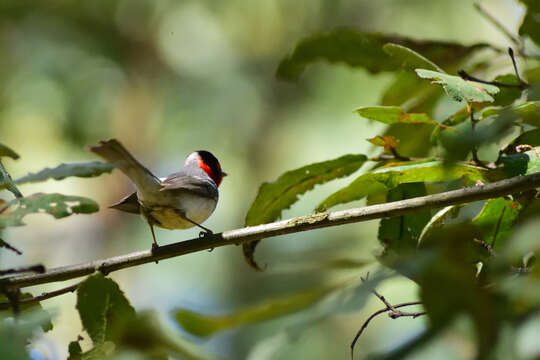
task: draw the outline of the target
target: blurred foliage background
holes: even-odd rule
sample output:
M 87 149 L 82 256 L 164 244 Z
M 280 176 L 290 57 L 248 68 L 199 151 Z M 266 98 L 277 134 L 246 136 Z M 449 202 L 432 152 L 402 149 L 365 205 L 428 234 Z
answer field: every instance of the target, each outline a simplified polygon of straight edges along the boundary
M 281 82 L 274 75 L 281 58 L 292 51 L 297 41 L 310 34 L 346 25 L 366 31 L 391 33 L 422 39 L 448 40 L 462 43 L 489 42 L 504 49 L 509 41 L 473 9 L 471 1 L 390 0 L 368 1 L 341 0 L 191 1 L 153 0 L 38 1 L 2 0 L 0 10 L 0 140 L 22 155 L 19 161 L 5 161 L 14 177 L 64 162 L 95 159 L 85 147 L 105 138 L 118 138 L 148 167 L 161 176 L 178 170 L 189 152 L 203 148 L 216 154 L 228 176 L 222 184 L 217 211 L 205 224 L 216 232 L 240 227 L 262 181 L 271 181 L 286 170 L 349 153 L 377 153 L 365 139 L 379 135 L 383 125 L 362 120 L 351 111 L 359 106 L 376 104 L 392 79 L 389 74 L 371 75 L 364 71 L 318 63 L 310 67 L 298 83 Z M 257 260 L 268 267 L 265 272 L 255 272 L 244 263 L 240 248 L 226 247 L 112 273 L 136 309 L 157 309 L 168 322 L 171 310 L 180 307 L 212 314 L 226 313 L 272 297 L 367 273 L 380 247 L 376 239 L 377 221 L 265 240 L 257 249 Z M 93 179 L 79 179 L 26 186 L 24 194 L 41 191 L 81 195 L 96 199 L 103 209 L 94 215 L 70 217 L 59 222 L 37 214 L 24 218 L 28 226 L 7 229 L 2 237 L 24 251 L 24 257 L 0 251 L 2 267 L 39 262 L 50 268 L 150 248 L 152 236 L 143 220 L 106 208 L 132 190 L 128 180 L 118 171 Z M 307 327 L 285 342 L 279 333 L 292 320 L 283 318 L 222 332 L 207 339 L 187 336 L 210 351 L 229 359 L 312 359 L 347 358 L 351 340 L 365 318 L 382 305 L 374 296 L 361 311 L 326 318 Z M 68 345 L 82 329 L 75 307 L 75 296 L 67 294 L 42 303 L 53 315 L 54 329 L 44 335 L 32 346 L 35 359 L 65 359 Z M 385 318 L 374 322 L 357 344 L 358 355 L 399 345 L 424 328 L 424 318 L 390 320 Z M 471 326 L 464 320 L 450 333 L 418 355 L 414 359 L 466 359 L 472 356 Z M 485 0 L 482 5 L 512 30 L 517 28 L 525 9 L 514 0 Z M 283 218 L 308 214 L 326 196 L 351 181 L 344 179 L 316 188 L 313 193 L 285 212 Z M 378 290 L 394 303 L 418 299 L 416 284 L 404 278 L 392 278 Z M 523 329 L 518 351 L 524 354 L 540 354 L 535 338 L 540 328 L 540 319 Z M 184 231 L 156 230 L 159 243 L 164 244 L 198 236 L 197 229 Z M 32 288 L 34 294 L 59 287 L 56 283 Z

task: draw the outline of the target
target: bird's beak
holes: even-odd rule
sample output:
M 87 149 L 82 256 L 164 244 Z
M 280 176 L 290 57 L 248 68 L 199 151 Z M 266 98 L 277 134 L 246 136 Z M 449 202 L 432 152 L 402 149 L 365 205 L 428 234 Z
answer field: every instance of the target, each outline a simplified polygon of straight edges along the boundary
M 222 177 L 228 176 L 228 174 L 227 173 L 222 171 L 221 173 Z

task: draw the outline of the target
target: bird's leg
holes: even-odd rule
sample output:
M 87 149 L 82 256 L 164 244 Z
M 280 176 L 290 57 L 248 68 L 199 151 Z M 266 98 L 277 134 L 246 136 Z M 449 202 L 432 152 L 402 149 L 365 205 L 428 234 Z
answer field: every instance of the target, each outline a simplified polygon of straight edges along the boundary
M 214 234 L 213 233 L 213 231 L 192 220 L 188 218 L 182 210 L 176 209 L 175 208 L 175 212 L 181 217 L 185 220 L 200 228 L 204 230 L 204 232 L 202 232 L 198 235 L 201 237 Z
M 153 226 L 149 220 L 148 223 L 148 224 L 150 228 L 151 232 L 153 238 L 152 249 L 155 249 L 159 247 L 159 246 L 156 240 L 154 231 Z

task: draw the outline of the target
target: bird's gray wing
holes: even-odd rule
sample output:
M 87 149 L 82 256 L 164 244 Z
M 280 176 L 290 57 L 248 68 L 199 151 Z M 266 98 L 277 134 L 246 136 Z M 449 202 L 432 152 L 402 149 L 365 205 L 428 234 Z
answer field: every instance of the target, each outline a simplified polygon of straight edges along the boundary
M 216 199 L 218 198 L 218 192 L 216 186 L 211 183 L 210 180 L 195 176 L 186 175 L 182 172 L 178 172 L 170 175 L 161 181 L 162 186 L 161 191 L 184 191 L 191 192 L 204 197 Z

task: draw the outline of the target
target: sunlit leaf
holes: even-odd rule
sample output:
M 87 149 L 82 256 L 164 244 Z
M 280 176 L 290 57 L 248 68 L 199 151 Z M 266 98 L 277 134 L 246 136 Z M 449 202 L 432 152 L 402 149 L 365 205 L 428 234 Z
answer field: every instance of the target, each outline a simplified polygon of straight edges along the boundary
M 362 117 L 387 124 L 401 123 L 416 124 L 429 124 L 442 127 L 447 127 L 431 119 L 427 114 L 421 113 L 406 113 L 401 107 L 393 106 L 372 106 L 370 107 L 362 107 L 355 110 Z
M 349 28 L 340 28 L 325 33 L 321 33 L 310 36 L 300 41 L 291 55 L 282 60 L 277 71 L 277 76 L 284 79 L 293 80 L 298 78 L 310 63 L 320 60 L 325 60 L 332 63 L 343 63 L 353 67 L 361 67 L 372 73 L 377 73 L 381 71 L 395 71 L 401 68 L 401 60 L 393 58 L 383 51 L 382 46 L 388 43 L 401 45 L 420 53 L 426 58 L 442 66 L 476 50 L 488 46 L 484 44 L 477 44 L 470 46 L 465 46 L 455 43 L 431 41 L 418 41 L 393 35 L 392 36 L 374 33 L 367 33 Z
M 409 70 L 413 70 L 419 68 L 427 69 L 440 72 L 445 72 L 434 63 L 417 52 L 411 49 L 399 44 L 388 43 L 383 46 L 383 50 L 394 59 L 399 62 L 401 67 Z
M 262 184 L 256 198 L 247 214 L 245 224 L 248 226 L 266 223 L 276 220 L 280 217 L 282 210 L 286 209 L 298 200 L 298 195 L 302 194 L 311 189 L 317 184 L 322 184 L 331 180 L 350 175 L 361 167 L 368 158 L 363 155 L 346 155 L 336 159 L 308 165 L 295 170 L 289 171 L 283 174 L 275 182 Z
M 61 180 L 67 177 L 73 176 L 76 177 L 94 177 L 113 170 L 114 166 L 109 164 L 97 161 L 90 162 L 84 162 L 78 163 L 62 164 L 54 168 L 46 168 L 36 173 L 31 173 L 16 180 L 15 181 L 16 184 L 20 184 L 34 182 L 40 182 L 49 179 Z
M 415 69 L 418 76 L 425 79 L 429 79 L 433 80 L 432 83 L 442 85 L 448 95 L 457 101 L 476 102 L 493 102 L 494 98 L 491 96 L 499 92 L 499 88 L 495 86 L 491 85 L 477 83 L 464 80 L 460 77 L 424 69 Z
M 465 164 L 459 164 L 449 167 L 445 167 L 441 162 L 435 161 L 416 164 L 393 167 L 387 167 L 363 174 L 353 181 L 351 184 L 326 198 L 317 208 L 316 211 L 324 211 L 336 205 L 345 203 L 361 199 L 368 195 L 389 190 L 402 183 L 441 181 L 447 181 L 462 178 L 469 182 L 473 182 L 477 180 L 487 181 L 490 176 L 488 170 L 481 168 Z
M 19 226 L 24 225 L 23 218 L 27 215 L 33 213 L 46 213 L 51 215 L 58 219 L 69 216 L 73 214 L 84 213 L 86 214 L 95 212 L 99 210 L 98 204 L 94 201 L 87 198 L 76 196 L 71 196 L 55 193 L 48 194 L 42 193 L 37 193 L 29 196 L 12 200 L 3 206 L 8 208 L 0 213 L 0 228 L 11 226 Z
M 367 141 L 376 146 L 378 146 L 383 147 L 386 152 L 390 152 L 396 148 L 399 142 L 395 137 L 391 136 L 376 136 L 376 137 L 368 139 L 367 140 Z
M 112 280 L 100 274 L 96 274 L 89 277 L 83 282 L 79 286 L 77 290 L 77 303 L 76 307 L 79 313 L 83 327 L 87 331 L 95 346 L 102 344 L 106 341 L 113 341 L 120 335 L 128 322 L 134 319 L 135 315 L 135 311 L 117 284 Z
M 14 151 L 12 149 L 5 145 L 0 143 L 0 158 L 4 157 L 8 157 L 13 159 L 15 160 L 19 158 L 19 155 Z

